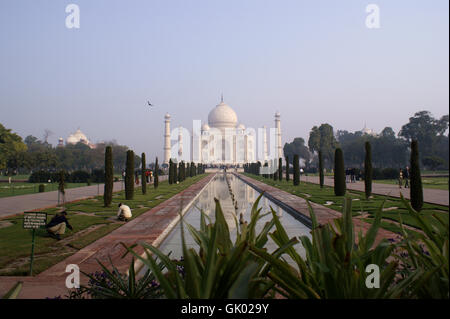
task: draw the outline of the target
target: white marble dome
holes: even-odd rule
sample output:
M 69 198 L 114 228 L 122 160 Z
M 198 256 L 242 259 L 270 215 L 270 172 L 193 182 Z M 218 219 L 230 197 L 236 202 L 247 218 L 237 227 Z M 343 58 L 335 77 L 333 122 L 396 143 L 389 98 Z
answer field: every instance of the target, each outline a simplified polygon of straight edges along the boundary
M 85 134 L 80 131 L 82 130 L 78 129 L 76 132 L 70 135 L 69 136 L 66 141 L 67 143 L 72 144 L 76 144 L 80 142 L 83 142 L 87 144 L 89 143 L 89 141 Z
M 215 107 L 208 115 L 208 122 L 209 126 L 221 129 L 224 128 L 236 128 L 238 121 L 237 116 L 234 110 L 228 105 L 222 101 L 222 102 Z

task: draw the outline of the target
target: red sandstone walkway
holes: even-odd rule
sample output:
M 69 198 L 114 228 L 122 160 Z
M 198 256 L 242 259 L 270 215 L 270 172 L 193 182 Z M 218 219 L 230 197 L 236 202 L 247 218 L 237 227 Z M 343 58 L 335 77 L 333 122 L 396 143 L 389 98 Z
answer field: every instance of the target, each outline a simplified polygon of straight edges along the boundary
M 304 216 L 310 218 L 307 202 L 305 199 L 282 190 L 251 178 L 240 174 L 235 174 L 245 182 L 256 188 L 257 191 L 264 193 L 283 203 Z M 319 224 L 325 224 L 330 222 L 334 219 L 341 217 L 341 213 L 316 203 L 310 202 Z M 357 235 L 360 230 L 365 234 L 372 225 L 355 218 L 354 217 L 355 233 Z M 376 239 L 377 243 L 383 238 L 394 238 L 399 235 L 383 229 L 379 229 Z
M 145 213 L 134 219 L 102 238 L 87 246 L 63 261 L 34 277 L 0 277 L 0 297 L 4 294 L 18 281 L 24 281 L 23 288 L 18 298 L 42 298 L 66 295 L 68 291 L 65 284 L 67 274 L 65 270 L 68 264 L 77 264 L 82 272 L 91 273 L 100 269 L 96 259 L 109 266 L 108 257 L 110 257 L 113 263 L 121 272 L 125 272 L 130 265 L 131 257 L 121 258 L 126 250 L 118 243 L 122 242 L 129 246 L 142 241 L 154 244 L 161 241 L 163 236 L 168 234 L 164 231 L 178 217 L 179 212 L 187 208 L 192 201 L 199 195 L 201 191 L 213 178 L 215 174 L 210 174 L 196 183 Z M 140 253 L 144 253 L 138 246 L 135 250 Z M 82 275 L 82 283 L 86 282 L 86 277 Z
M 385 195 L 395 197 L 400 197 L 400 191 L 406 199 L 410 199 L 410 189 L 400 188 L 397 185 L 377 183 L 373 182 L 372 185 L 372 193 L 374 194 Z M 449 192 L 450 191 L 446 190 L 423 188 L 424 201 L 426 202 L 445 206 L 449 206 Z M 358 181 L 354 183 L 347 183 L 347 189 L 360 191 L 364 192 L 364 181 Z M 319 184 L 319 176 L 302 176 L 300 180 L 314 183 Z M 333 177 L 326 176 L 324 180 L 324 184 L 328 186 L 334 186 L 334 181 Z

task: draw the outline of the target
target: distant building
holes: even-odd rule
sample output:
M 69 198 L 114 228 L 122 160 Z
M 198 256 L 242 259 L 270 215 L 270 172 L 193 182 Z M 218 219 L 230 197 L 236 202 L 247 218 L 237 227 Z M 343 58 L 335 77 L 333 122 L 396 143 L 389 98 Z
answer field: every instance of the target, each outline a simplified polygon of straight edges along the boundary
M 94 148 L 97 146 L 96 145 L 91 143 L 84 133 L 82 133 L 80 129 L 76 129 L 78 130 L 74 133 L 68 136 L 68 137 L 66 140 L 66 144 L 70 144 L 74 145 L 81 142 L 82 143 L 90 147 L 90 148 Z
M 362 134 L 363 135 L 367 134 L 368 135 L 374 136 L 375 137 L 379 135 L 376 132 L 371 129 L 366 127 L 366 125 L 364 125 L 364 128 L 360 131 Z
M 64 140 L 61 136 L 58 140 L 57 148 L 58 147 L 64 147 Z

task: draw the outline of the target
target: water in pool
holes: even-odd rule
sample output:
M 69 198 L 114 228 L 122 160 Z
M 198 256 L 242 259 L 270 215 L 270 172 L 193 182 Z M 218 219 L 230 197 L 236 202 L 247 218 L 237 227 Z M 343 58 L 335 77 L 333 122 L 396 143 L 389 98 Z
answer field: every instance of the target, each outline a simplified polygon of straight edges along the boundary
M 233 216 L 236 214 L 238 219 L 242 212 L 245 221 L 250 222 L 251 208 L 260 194 L 251 187 L 232 174 L 218 173 L 202 192 L 183 217 L 184 221 L 198 229 L 200 228 L 200 212 L 201 210 L 213 220 L 215 213 L 215 203 L 214 198 L 219 199 L 224 215 L 229 227 L 232 237 L 236 232 L 236 224 Z M 257 206 L 262 208 L 261 215 L 270 212 L 270 206 L 274 209 L 279 217 L 281 222 L 290 238 L 305 235 L 311 238 L 310 229 L 281 208 L 263 196 Z M 179 222 L 160 245 L 159 249 L 166 253 L 171 252 L 171 257 L 178 259 L 182 256 L 181 235 L 181 227 Z M 271 214 L 260 219 L 256 227 L 257 233 L 263 228 L 264 224 L 272 218 Z M 198 247 L 190 235 L 188 230 L 185 228 L 185 235 L 186 243 L 191 247 Z M 278 247 L 270 238 L 265 247 L 271 252 Z M 294 247 L 304 258 L 304 250 L 299 242 Z M 237 207 L 233 203 L 232 197 L 228 188 L 227 179 L 231 187 Z

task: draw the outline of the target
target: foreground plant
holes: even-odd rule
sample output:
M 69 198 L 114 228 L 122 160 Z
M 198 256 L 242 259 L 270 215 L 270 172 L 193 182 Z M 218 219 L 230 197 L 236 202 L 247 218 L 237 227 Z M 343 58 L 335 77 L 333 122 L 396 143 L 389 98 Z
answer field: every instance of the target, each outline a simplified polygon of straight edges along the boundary
M 261 232 L 256 233 L 256 225 L 261 217 L 261 208 L 257 209 L 261 195 L 253 205 L 251 212 L 251 219 L 249 223 L 239 224 L 236 217 L 234 218 L 237 232 L 235 242 L 232 241 L 229 229 L 218 200 L 216 200 L 215 221 L 214 223 L 201 211 L 201 225 L 199 231 L 190 225 L 186 225 L 191 235 L 199 247 L 198 251 L 193 248 L 188 248 L 185 241 L 183 220 L 181 221 L 182 231 L 182 237 L 184 276 L 180 275 L 176 268 L 176 264 L 157 248 L 145 243 L 140 244 L 145 250 L 146 258 L 141 257 L 130 248 L 128 248 L 129 252 L 142 261 L 155 275 L 164 293 L 167 298 L 212 298 L 216 299 L 233 298 L 259 298 L 271 296 L 273 284 L 265 274 L 265 261 L 250 252 L 250 246 L 262 250 L 268 239 L 268 233 L 274 224 L 273 220 L 265 224 Z M 272 258 L 276 259 L 290 246 L 298 241 L 293 240 L 288 242 L 286 246 L 279 249 L 272 254 Z M 163 272 L 156 264 L 154 255 L 160 259 L 167 272 Z
M 404 270 L 404 276 L 409 277 L 413 276 L 418 278 L 417 281 L 410 283 L 405 290 L 406 297 L 430 298 L 449 299 L 449 221 L 433 213 L 428 219 L 415 210 L 405 198 L 401 196 L 402 201 L 409 211 L 410 215 L 414 218 L 422 231 L 413 236 L 408 233 L 400 222 L 403 236 L 406 239 L 400 247 L 407 252 L 400 255 Z M 402 216 L 399 214 L 400 220 Z
M 392 255 L 397 244 L 390 243 L 384 239 L 375 245 L 376 236 L 380 226 L 382 206 L 377 212 L 372 225 L 365 235 L 359 232 L 357 243 L 355 238 L 351 206 L 351 198 L 346 198 L 343 207 L 343 216 L 329 224 L 319 225 L 313 210 L 308 202 L 312 223 L 312 240 L 306 236 L 299 237 L 306 253 L 306 261 L 292 247 L 287 250 L 288 255 L 295 261 L 297 267 L 295 268 L 280 260 L 276 260 L 262 250 L 255 247 L 251 250 L 270 264 L 268 275 L 276 285 L 275 289 L 282 295 L 288 298 L 394 298 L 401 297 L 403 287 L 415 278 L 409 277 L 398 284 L 393 285 L 399 260 Z M 282 248 L 290 240 L 273 210 L 271 211 L 275 222 L 276 230 L 270 237 Z M 378 265 L 380 272 L 379 288 L 368 288 L 366 284 L 367 275 L 366 268 L 370 264 Z

